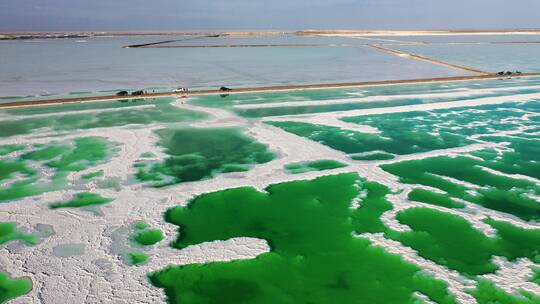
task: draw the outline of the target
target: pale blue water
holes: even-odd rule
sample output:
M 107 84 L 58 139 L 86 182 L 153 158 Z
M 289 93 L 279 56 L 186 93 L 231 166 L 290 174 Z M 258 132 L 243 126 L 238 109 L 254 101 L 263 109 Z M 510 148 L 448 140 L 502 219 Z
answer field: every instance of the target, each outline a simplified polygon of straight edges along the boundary
M 96 91 L 143 88 L 167 88 L 179 86 L 198 87 L 219 87 L 223 85 L 237 87 L 277 85 L 407 79 L 464 75 L 464 73 L 446 68 L 395 56 L 380 52 L 366 46 L 348 47 L 211 48 L 163 49 L 124 49 L 123 45 L 169 39 L 175 37 L 116 37 L 112 38 L 90 38 L 84 42 L 74 39 L 65 39 L 34 41 L 0 41 L 0 97 L 45 94 L 60 94 L 70 92 L 92 92 Z M 305 41 L 306 37 L 300 37 L 300 41 Z
M 405 42 L 413 42 L 436 43 L 473 43 L 477 42 L 488 43 L 497 43 L 520 42 L 540 42 L 540 35 L 458 35 L 452 36 L 379 36 L 374 38 L 395 40 Z
M 344 37 L 322 36 L 299 36 L 291 34 L 281 34 L 283 35 L 261 36 L 254 37 L 226 36 L 214 38 L 206 38 L 188 39 L 164 45 L 230 45 L 245 45 L 268 44 L 330 44 L 355 45 L 364 45 L 378 43 L 385 43 L 385 40 L 376 39 L 376 38 L 363 39 Z
M 495 72 L 505 70 L 513 71 L 518 70 L 526 72 L 540 72 L 540 44 L 532 43 L 520 44 L 483 44 L 451 45 L 408 45 L 392 46 L 392 48 L 409 53 L 420 54 L 433 58 L 456 64 L 472 67 L 486 71 Z

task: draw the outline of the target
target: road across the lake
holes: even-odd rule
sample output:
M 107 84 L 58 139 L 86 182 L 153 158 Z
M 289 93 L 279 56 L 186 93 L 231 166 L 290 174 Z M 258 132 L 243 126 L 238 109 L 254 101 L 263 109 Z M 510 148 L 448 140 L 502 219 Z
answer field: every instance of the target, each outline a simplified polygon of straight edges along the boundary
M 443 82 L 478 80 L 484 80 L 510 77 L 494 74 L 481 74 L 483 75 L 449 77 L 397 80 L 360 82 L 321 84 L 289 85 L 281 86 L 271 86 L 244 88 L 234 88 L 230 91 L 212 90 L 198 90 L 190 91 L 188 95 L 210 95 L 229 94 L 252 93 L 282 91 L 307 90 L 341 88 L 347 88 L 369 86 L 392 85 L 405 84 Z M 0 103 L 0 108 L 46 105 L 74 103 L 92 102 L 118 100 L 144 99 L 164 97 L 180 97 L 182 93 L 166 92 L 159 93 L 146 93 L 142 95 L 135 95 L 123 96 L 109 95 L 85 97 L 64 98 L 31 100 L 26 100 Z M 520 75 L 514 75 L 511 77 L 523 77 L 540 76 L 540 73 L 524 73 Z

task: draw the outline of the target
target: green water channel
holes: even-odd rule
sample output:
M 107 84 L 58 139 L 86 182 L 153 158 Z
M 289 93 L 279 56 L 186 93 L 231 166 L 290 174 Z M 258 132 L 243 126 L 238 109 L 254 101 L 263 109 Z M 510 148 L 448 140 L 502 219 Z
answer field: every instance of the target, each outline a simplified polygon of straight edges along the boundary
M 23 145 L 19 145 L 13 144 L 11 145 L 6 145 L 0 146 L 0 156 L 4 156 L 9 154 L 13 152 L 21 150 L 25 148 Z
M 534 269 L 533 270 L 533 275 L 530 280 L 530 281 L 535 283 L 539 285 L 540 285 L 540 268 L 536 268 Z
M 486 222 L 497 230 L 496 238 L 490 238 L 471 226 L 471 224 L 461 217 L 432 209 L 424 208 L 412 208 L 398 213 L 397 219 L 401 223 L 409 226 L 413 230 L 409 232 L 401 232 L 390 231 L 386 232 L 387 237 L 394 239 L 409 247 L 413 248 L 423 257 L 467 275 L 476 275 L 494 272 L 498 267 L 490 261 L 493 255 L 503 256 L 511 260 L 523 257 L 528 258 L 537 263 L 540 256 L 540 229 L 534 230 L 521 229 L 505 222 L 490 221 Z M 532 242 L 523 244 L 524 240 Z
M 87 192 L 82 192 L 84 193 L 79 193 L 75 195 L 73 199 L 63 202 L 59 202 L 51 204 L 50 207 L 51 209 L 68 208 L 77 208 L 89 206 L 97 206 L 105 204 L 113 201 L 113 199 L 103 197 L 98 194 Z
M 392 204 L 385 199 L 385 195 L 389 193 L 388 188 L 373 183 L 367 196 L 362 201 L 359 208 L 354 211 L 352 218 L 356 233 L 384 233 L 385 237 L 397 241 L 417 251 L 420 256 L 458 271 L 464 275 L 471 276 L 494 272 L 498 267 L 490 261 L 494 255 L 503 256 L 512 261 L 521 258 L 528 258 L 537 264 L 540 260 L 540 229 L 527 229 L 516 227 L 509 223 L 490 219 L 484 221 L 497 231 L 496 237 L 489 237 L 477 230 L 467 221 L 459 216 L 429 208 L 410 208 L 398 213 L 397 219 L 401 224 L 409 226 L 412 230 L 405 232 L 395 231 L 385 226 L 380 217 L 384 212 L 392 209 Z
M 511 261 L 526 257 L 536 263 L 540 263 L 540 229 L 528 229 L 517 227 L 507 222 L 486 218 L 485 223 L 493 227 L 497 235 L 488 237 L 460 216 L 428 208 L 409 208 L 398 213 L 397 220 L 411 231 L 396 231 L 386 226 L 380 218 L 384 212 L 392 209 L 392 204 L 385 198 L 390 192 L 386 186 L 360 179 L 354 174 L 340 174 L 307 181 L 295 181 L 269 186 L 263 193 L 249 187 L 225 190 L 196 197 L 185 207 L 176 207 L 168 210 L 165 217 L 167 221 L 179 226 L 179 236 L 172 246 L 179 249 L 206 242 L 241 237 L 252 237 L 266 240 L 272 250 L 253 259 L 169 267 L 149 275 L 153 284 L 165 290 L 170 303 L 214 303 L 218 298 L 220 303 L 304 303 L 308 302 L 319 303 L 416 303 L 412 292 L 419 291 L 437 303 L 453 303 L 455 298 L 446 291 L 446 284 L 423 275 L 420 269 L 403 261 L 399 256 L 392 255 L 377 247 L 372 247 L 361 235 L 365 233 L 383 233 L 384 237 L 398 242 L 417 251 L 421 256 L 478 281 L 478 288 L 469 292 L 483 303 L 537 303 L 538 296 L 530 294 L 512 295 L 503 293 L 494 285 L 483 282 L 480 275 L 495 272 L 498 268 L 492 261 L 493 256 L 501 256 Z M 350 209 L 351 201 L 358 196 L 362 198 L 357 209 Z
M 371 153 L 367 153 L 353 154 L 349 156 L 354 160 L 367 161 L 386 160 L 393 159 L 394 155 L 389 153 L 381 152 L 369 152 Z
M 140 265 L 146 264 L 150 258 L 148 254 L 140 252 L 133 252 L 128 254 L 129 260 L 129 264 L 137 266 Z
M 432 136 L 425 134 L 419 134 L 416 136 L 403 136 L 403 134 L 395 134 L 396 139 L 392 139 L 382 134 L 375 134 L 346 130 L 336 127 L 318 125 L 300 122 L 270 122 L 270 124 L 276 126 L 294 134 L 307 138 L 348 154 L 375 151 L 383 151 L 394 154 L 406 154 L 430 151 L 434 149 L 441 149 L 470 144 L 471 142 L 460 137 L 451 135 L 439 137 L 432 141 Z M 400 130 L 396 132 L 402 133 Z
M 5 222 L 0 222 L 0 246 L 9 242 L 18 240 L 23 242 L 28 245 L 36 245 L 39 241 L 39 237 L 36 235 L 24 232 L 17 228 L 17 226 L 15 223 Z
M 529 116 L 540 112 L 540 102 L 536 101 L 518 104 L 512 103 L 507 104 L 428 111 L 418 111 L 342 118 L 343 121 L 375 127 L 380 133 L 367 133 L 343 129 L 336 127 L 299 122 L 268 122 L 272 125 L 299 136 L 307 138 L 351 155 L 352 160 L 385 160 L 393 158 L 392 155 L 403 155 L 464 146 L 477 142 L 470 136 L 488 134 L 500 131 L 513 131 L 519 128 L 526 128 L 531 131 L 536 130 L 539 121 L 537 116 Z
M 52 143 L 45 145 L 36 145 L 32 147 L 26 147 L 22 154 L 16 159 L 0 159 L 0 182 L 7 185 L 0 190 L 0 202 L 18 199 L 39 194 L 46 192 L 63 189 L 68 186 L 67 176 L 69 172 L 84 170 L 104 162 L 114 153 L 113 145 L 102 138 L 94 137 L 85 137 L 61 143 Z M 52 177 L 44 179 L 39 172 L 39 168 L 53 171 Z
M 46 128 L 53 131 L 69 131 L 81 129 L 101 128 L 131 125 L 136 125 L 158 123 L 179 123 L 190 122 L 202 119 L 206 117 L 204 113 L 190 111 L 165 103 L 156 103 L 153 108 L 136 109 L 124 108 L 118 111 L 101 112 L 91 113 L 77 113 L 62 115 L 51 115 L 40 117 L 31 117 L 11 120 L 7 119 L 0 121 L 0 137 L 7 137 L 16 135 L 31 134 L 42 128 Z
M 86 180 L 88 180 L 92 179 L 96 177 L 102 177 L 104 175 L 104 171 L 102 170 L 98 170 L 100 171 L 93 172 L 86 174 L 82 175 L 82 178 Z
M 130 239 L 135 243 L 142 246 L 150 246 L 155 244 L 163 240 L 164 236 L 161 230 L 149 227 L 151 226 L 146 223 L 141 221 L 139 221 L 133 224 L 133 233 Z
M 517 295 L 511 295 L 505 292 L 501 289 L 496 287 L 493 283 L 487 280 L 479 280 L 476 288 L 471 292 L 477 301 L 478 304 L 536 304 L 540 303 L 540 297 L 529 292 L 522 291 Z
M 528 79 L 494 80 L 458 82 L 377 86 L 354 88 L 326 89 L 255 93 L 200 96 L 189 100 L 195 104 L 210 107 L 227 108 L 234 111 L 241 116 L 252 118 L 285 115 L 311 114 L 325 112 L 342 111 L 410 105 L 429 103 L 468 100 L 490 97 L 495 97 L 522 94 L 536 93 L 538 89 L 526 87 L 538 85 L 538 78 Z M 233 108 L 237 105 L 245 105 L 270 104 L 279 102 L 287 102 L 292 104 L 284 107 L 248 108 L 250 109 Z M 338 104 L 304 105 L 303 102 L 326 101 L 328 100 L 342 101 Z M 381 97 L 388 96 L 388 99 L 368 100 L 374 96 Z M 498 90 L 501 86 L 506 90 Z
M 266 145 L 261 144 L 243 134 L 240 129 L 232 128 L 206 129 L 192 128 L 184 128 L 180 129 L 163 129 L 156 132 L 160 139 L 159 145 L 163 147 L 168 157 L 160 162 L 149 162 L 143 159 L 134 165 L 139 169 L 136 176 L 140 181 L 147 182 L 154 186 L 162 186 L 184 182 L 196 181 L 212 177 L 221 173 L 248 171 L 255 165 L 268 162 L 274 158 L 274 154 L 268 150 Z
M 418 303 L 413 292 L 418 291 L 438 303 L 456 303 L 454 297 L 448 293 L 446 284 L 423 274 L 419 268 L 402 260 L 399 256 L 387 253 L 382 248 L 370 246 L 370 241 L 352 236 L 353 231 L 351 201 L 362 191 L 374 192 L 377 197 L 386 190 L 383 186 L 373 183 L 363 183 L 355 173 L 321 177 L 311 181 L 295 181 L 269 186 L 264 193 L 248 187 L 226 190 L 199 196 L 192 200 L 187 207 L 172 208 L 166 214 L 166 220 L 179 226 L 179 237 L 172 245 L 179 249 L 209 241 L 230 239 L 236 237 L 252 237 L 267 240 L 272 250 L 253 259 L 169 267 L 149 275 L 153 284 L 164 289 L 170 303 Z
M 345 167 L 348 166 L 338 161 L 332 160 L 317 160 L 317 161 L 298 163 L 288 164 L 284 166 L 285 170 L 289 173 L 294 174 L 298 174 L 313 171 L 321 171 Z
M 0 303 L 7 303 L 7 301 L 11 300 L 26 294 L 31 291 L 33 287 L 32 282 L 29 278 L 12 278 L 6 273 L 0 271 Z
M 452 199 L 457 198 L 491 209 L 507 213 L 528 221 L 537 221 L 540 217 L 540 206 L 534 197 L 540 194 L 540 185 L 531 180 L 515 178 L 489 172 L 482 168 L 487 168 L 508 174 L 520 174 L 537 178 L 540 174 L 538 170 L 540 153 L 540 142 L 533 140 L 527 140 L 516 138 L 506 138 L 512 143 L 508 146 L 513 149 L 509 151 L 499 151 L 490 149 L 471 153 L 481 159 L 464 156 L 450 157 L 445 156 L 414 160 L 382 165 L 382 169 L 399 177 L 400 182 L 410 184 L 419 184 L 436 188 L 440 190 L 445 194 L 431 194 L 424 191 L 422 196 L 422 190 L 414 190 L 411 199 L 435 204 L 453 208 L 461 206 Z M 448 178 L 466 182 L 470 184 L 456 183 Z
M 439 193 L 424 189 L 420 188 L 414 188 L 408 195 L 408 200 L 420 202 L 448 208 L 464 208 L 465 204 L 457 201 L 444 193 Z

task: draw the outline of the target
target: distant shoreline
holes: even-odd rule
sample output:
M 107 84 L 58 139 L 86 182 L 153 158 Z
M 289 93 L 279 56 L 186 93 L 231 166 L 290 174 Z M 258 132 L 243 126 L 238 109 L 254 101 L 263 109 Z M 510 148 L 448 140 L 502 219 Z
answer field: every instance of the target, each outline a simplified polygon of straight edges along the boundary
M 281 91 L 297 91 L 302 90 L 333 89 L 359 87 L 390 85 L 425 83 L 450 82 L 457 81 L 484 80 L 503 78 L 507 77 L 495 74 L 489 74 L 487 75 L 463 76 L 449 77 L 397 80 L 376 81 L 344 83 L 322 84 L 289 85 L 283 86 L 272 86 L 245 88 L 238 88 L 230 91 L 210 90 L 200 90 L 190 91 L 188 95 L 210 95 L 252 93 L 257 93 Z M 120 100 L 143 99 L 180 96 L 180 93 L 168 92 L 161 93 L 147 93 L 142 95 L 132 96 L 122 96 L 110 95 L 86 97 L 45 99 L 9 102 L 0 103 L 0 108 L 8 108 L 28 106 L 33 106 L 76 103 Z M 540 73 L 523 73 L 522 75 L 513 77 L 529 77 L 540 76 Z
M 145 36 L 211 36 L 215 35 L 224 36 L 268 36 L 290 34 L 301 36 L 363 36 L 367 37 L 378 36 L 444 36 L 467 35 L 540 35 L 540 29 L 506 29 L 504 30 L 310 30 L 288 31 L 184 31 L 160 31 L 152 32 L 136 31 L 132 32 L 112 31 L 108 32 L 104 31 L 51 32 L 0 32 L 0 40 L 50 39 L 59 39 L 103 37 Z

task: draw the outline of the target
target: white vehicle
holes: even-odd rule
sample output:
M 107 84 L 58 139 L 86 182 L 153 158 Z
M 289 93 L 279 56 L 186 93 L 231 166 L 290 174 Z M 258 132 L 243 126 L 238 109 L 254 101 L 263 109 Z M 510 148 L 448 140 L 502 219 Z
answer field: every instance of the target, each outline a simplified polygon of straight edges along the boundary
M 177 87 L 174 91 L 174 93 L 186 93 L 188 92 L 188 88 L 180 87 L 178 89 Z

